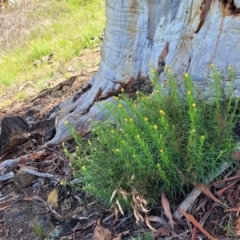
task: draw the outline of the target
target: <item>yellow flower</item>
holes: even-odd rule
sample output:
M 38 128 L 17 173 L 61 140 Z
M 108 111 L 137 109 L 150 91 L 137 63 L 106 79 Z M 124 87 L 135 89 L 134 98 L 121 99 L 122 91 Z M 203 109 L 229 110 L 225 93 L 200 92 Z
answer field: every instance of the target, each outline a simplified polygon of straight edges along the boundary
M 156 71 L 153 69 L 151 69 L 151 73 L 154 73 Z
M 124 92 L 124 88 L 121 88 L 121 92 Z
M 140 138 L 140 136 L 138 135 L 135 137 Z
M 116 131 L 112 129 L 111 132 L 112 133 L 114 133 Z
M 196 107 L 196 103 L 193 103 L 192 106 L 194 109 Z
M 196 130 L 194 129 L 190 132 L 195 133 Z
M 189 96 L 191 93 L 191 91 L 188 91 Z
M 148 119 L 146 116 L 144 119 L 147 123 Z
M 127 118 L 123 119 L 126 121 L 124 122 L 128 122 L 128 119 Z
M 69 123 L 67 119 L 64 123 L 64 125 L 68 125 Z
M 113 98 L 117 100 L 120 98 L 115 96 Z
M 134 104 L 133 106 L 136 107 L 138 105 Z
M 157 125 L 155 125 L 152 127 L 156 130 L 157 129 Z
M 163 153 L 163 149 L 160 149 L 160 153 Z
M 82 170 L 85 171 L 86 171 L 86 167 L 84 166 L 82 166 Z
M 118 107 L 121 108 L 122 106 L 122 104 L 118 104 Z
M 128 119 L 131 121 L 129 122 L 133 122 L 133 118 Z
M 228 70 L 229 71 L 233 70 L 232 69 L 229 65 Z
M 136 90 L 136 94 L 139 94 L 138 90 L 137 92 Z
M 120 149 L 117 149 L 114 151 L 119 152 L 120 152 Z
M 185 73 L 184 77 L 185 76 L 187 79 L 189 77 L 188 73 Z
M 162 109 L 158 111 L 160 112 L 159 113 L 162 115 L 166 114 L 165 113 Z
M 157 165 L 158 169 L 160 166 L 159 162 Z
M 210 67 L 214 67 L 214 66 L 213 62 L 210 66 Z
M 201 140 L 205 140 L 205 136 L 203 134 L 201 137 Z

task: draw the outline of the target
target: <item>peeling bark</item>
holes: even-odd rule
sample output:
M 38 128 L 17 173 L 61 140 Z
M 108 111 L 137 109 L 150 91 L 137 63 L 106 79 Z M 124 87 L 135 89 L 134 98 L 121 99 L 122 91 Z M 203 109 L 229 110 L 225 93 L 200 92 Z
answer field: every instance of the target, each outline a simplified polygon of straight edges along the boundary
M 198 26 L 195 32 L 196 33 L 198 33 L 202 26 L 206 18 L 209 11 L 212 0 L 204 0 L 202 3 L 201 8 L 200 21 Z

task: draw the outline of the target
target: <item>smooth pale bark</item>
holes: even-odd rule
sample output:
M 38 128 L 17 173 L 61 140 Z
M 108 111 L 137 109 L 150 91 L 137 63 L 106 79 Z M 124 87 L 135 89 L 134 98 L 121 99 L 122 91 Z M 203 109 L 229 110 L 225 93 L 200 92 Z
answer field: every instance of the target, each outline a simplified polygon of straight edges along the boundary
M 164 60 L 167 65 L 169 65 L 173 72 L 179 76 L 187 72 L 198 82 L 202 82 L 209 77 L 210 71 L 210 64 L 214 63 L 216 67 L 226 76 L 229 65 L 233 68 L 237 85 L 240 86 L 240 70 L 239 66 L 240 54 L 240 15 L 237 10 L 240 6 L 239 0 L 229 1 L 231 0 L 205 0 L 201 1 L 197 0 L 118 0 L 106 0 L 106 25 L 104 37 L 101 50 L 101 60 L 98 72 L 89 84 L 75 96 L 62 103 L 59 107 L 59 111 L 56 118 L 56 127 L 57 133 L 51 143 L 57 144 L 72 137 L 64 123 L 66 120 L 77 128 L 81 135 L 83 135 L 90 131 L 88 118 L 95 119 L 102 119 L 101 109 L 95 104 L 93 108 L 94 101 L 107 98 L 118 91 L 122 84 L 128 82 L 130 78 L 137 79 L 138 73 L 146 77 L 150 70 L 149 63 L 152 63 L 154 68 L 158 69 L 158 61 L 167 42 L 169 43 L 168 51 Z M 164 72 L 159 75 L 160 80 L 164 79 L 165 75 Z M 51 117 L 55 117 L 54 113 Z

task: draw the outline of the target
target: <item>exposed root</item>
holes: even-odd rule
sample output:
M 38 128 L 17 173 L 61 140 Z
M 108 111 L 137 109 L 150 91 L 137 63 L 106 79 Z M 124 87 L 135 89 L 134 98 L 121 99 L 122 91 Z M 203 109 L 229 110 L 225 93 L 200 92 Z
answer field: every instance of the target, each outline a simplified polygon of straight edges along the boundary
M 106 118 L 103 112 L 105 102 L 112 101 L 112 97 L 117 95 L 121 92 L 121 88 L 123 88 L 126 95 L 131 98 L 136 98 L 136 91 L 141 91 L 147 93 L 151 93 L 153 89 L 151 82 L 148 77 L 143 77 L 140 73 L 137 78 L 138 79 L 130 78 L 129 82 L 121 83 L 105 81 L 98 81 L 96 77 L 90 82 L 86 85 L 74 96 L 59 105 L 59 107 L 51 114 L 50 119 L 55 117 L 56 136 L 47 144 L 60 144 L 61 142 L 71 140 L 72 136 L 69 129 L 66 125 L 66 121 L 78 131 L 80 136 L 84 136 L 88 134 L 91 130 L 91 121 L 102 121 Z

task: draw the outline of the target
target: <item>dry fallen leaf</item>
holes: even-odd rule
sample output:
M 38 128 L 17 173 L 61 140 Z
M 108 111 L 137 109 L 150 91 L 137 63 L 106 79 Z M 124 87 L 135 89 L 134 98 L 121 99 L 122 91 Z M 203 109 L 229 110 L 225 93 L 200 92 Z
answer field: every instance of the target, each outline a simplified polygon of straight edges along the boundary
M 31 154 L 29 158 L 33 161 L 41 160 L 42 158 L 46 156 L 46 154 L 45 150 L 40 151 L 36 152 L 35 152 Z
M 196 220 L 191 214 L 187 214 L 184 210 L 180 209 L 178 210 L 184 215 L 186 219 L 190 222 L 204 234 L 211 240 L 217 240 L 217 238 L 215 238 L 206 231 Z
M 239 181 L 237 180 L 232 183 L 226 186 L 226 187 L 219 190 L 217 192 L 218 195 L 222 195 L 224 192 L 233 186 Z
M 112 194 L 111 198 L 110 199 L 110 203 L 112 203 L 112 201 L 115 196 L 117 192 L 117 189 L 115 189 Z
M 146 224 L 153 232 L 157 232 L 157 230 L 151 226 L 150 222 L 147 216 L 145 219 Z
M 163 218 L 156 216 L 147 216 L 148 220 L 153 222 L 157 222 L 162 225 L 163 225 L 167 228 L 170 228 L 169 222 L 168 224 Z
M 52 190 L 49 194 L 47 199 L 47 203 L 51 205 L 52 207 L 57 208 L 58 208 L 58 191 L 59 190 L 56 189 Z
M 6 202 L 0 204 L 0 211 L 6 209 L 8 206 L 9 208 L 10 202 L 6 201 Z
M 102 226 L 96 226 L 94 230 L 93 236 L 93 240 L 112 240 L 113 236 L 112 232 L 106 228 L 105 228 Z
M 170 209 L 169 202 L 166 197 L 164 193 L 162 193 L 161 200 L 164 211 L 166 215 L 169 220 L 170 224 L 173 230 L 173 225 L 174 223 L 172 217 L 172 215 Z
M 130 231 L 128 230 L 126 231 L 125 231 L 121 233 L 120 233 L 115 237 L 111 240 L 122 240 L 122 236 L 128 235 Z
M 194 226 L 191 232 L 192 234 L 192 240 L 197 240 L 197 230 L 196 226 Z
M 231 157 L 235 160 L 240 160 L 240 151 L 234 151 L 233 153 L 232 151 Z
M 162 236 L 169 237 L 171 236 L 171 230 L 169 230 L 165 227 L 163 226 L 159 228 L 158 227 L 157 232 L 155 232 L 152 234 L 154 239 L 162 239 L 158 237 Z
M 116 206 L 117 204 L 118 208 L 122 215 L 124 215 L 123 209 L 122 208 L 117 198 L 116 202 Z
M 240 236 L 240 219 L 239 217 L 236 221 L 236 226 L 234 228 L 235 236 L 238 237 Z
M 220 205 L 224 205 L 222 202 L 213 195 L 206 185 L 202 184 L 197 184 L 197 186 L 195 186 L 203 192 L 201 193 L 203 193 L 211 199 L 217 203 L 222 204 Z

